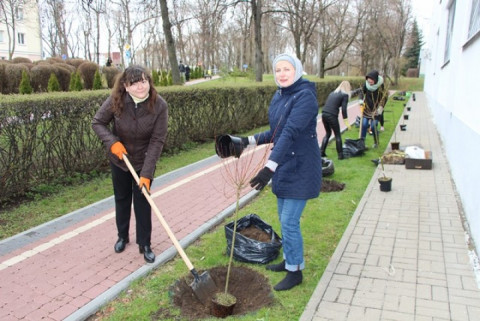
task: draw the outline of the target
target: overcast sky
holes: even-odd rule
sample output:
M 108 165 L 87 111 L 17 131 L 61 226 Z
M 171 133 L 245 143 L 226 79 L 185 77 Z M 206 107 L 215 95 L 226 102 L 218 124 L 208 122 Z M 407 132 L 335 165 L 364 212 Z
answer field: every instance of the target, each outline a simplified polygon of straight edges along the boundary
M 428 40 L 429 34 L 429 29 L 431 16 L 432 16 L 434 0 L 411 0 L 413 13 L 413 16 L 416 17 L 418 25 L 422 31 L 423 39 L 424 43 Z

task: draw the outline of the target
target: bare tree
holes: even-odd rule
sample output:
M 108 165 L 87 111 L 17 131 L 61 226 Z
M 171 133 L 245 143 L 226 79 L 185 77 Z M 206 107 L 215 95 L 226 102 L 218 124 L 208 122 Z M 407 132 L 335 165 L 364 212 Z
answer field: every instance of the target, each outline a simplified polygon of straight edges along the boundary
M 101 19 L 106 13 L 107 8 L 106 7 L 106 0 L 98 0 L 94 2 L 93 1 L 89 2 L 86 6 L 82 6 L 87 13 L 88 20 L 92 20 L 91 12 L 92 14 L 93 12 L 96 35 L 93 41 L 94 50 L 95 56 L 95 61 L 99 64 L 100 51 L 99 46 L 100 48 L 100 35 L 101 25 L 100 27 Z
M 287 21 L 286 28 L 293 36 L 295 52 L 297 57 L 301 60 L 302 63 L 305 63 L 307 54 L 309 47 L 312 43 L 312 38 L 315 33 L 316 27 L 323 16 L 326 8 L 335 2 L 329 1 L 301 0 L 287 0 L 280 3 L 280 7 Z
M 172 79 L 173 83 L 178 85 L 182 84 L 182 81 L 178 67 L 178 62 L 176 53 L 175 42 L 171 30 L 172 26 L 169 17 L 167 2 L 166 0 L 159 0 L 161 11 L 163 31 L 164 33 L 167 46 L 167 50 L 170 64 L 172 73 Z
M 404 49 L 406 38 L 409 28 L 409 23 L 411 20 L 411 8 L 409 0 L 390 0 L 388 1 L 379 1 L 378 5 L 384 14 L 380 19 L 376 20 L 376 25 L 382 43 L 383 63 L 383 69 L 388 77 L 389 71 L 394 75 L 393 84 L 397 84 L 400 76 L 402 65 L 402 56 Z
M 358 30 L 364 14 L 359 7 L 355 7 L 352 11 L 351 0 L 336 1 L 335 5 L 330 5 L 324 8 L 324 13 L 320 19 L 318 43 L 318 76 L 323 79 L 326 71 L 334 69 L 341 65 L 350 47 L 357 36 Z M 327 58 L 333 53 L 337 53 L 337 59 L 331 61 L 330 65 L 326 66 Z

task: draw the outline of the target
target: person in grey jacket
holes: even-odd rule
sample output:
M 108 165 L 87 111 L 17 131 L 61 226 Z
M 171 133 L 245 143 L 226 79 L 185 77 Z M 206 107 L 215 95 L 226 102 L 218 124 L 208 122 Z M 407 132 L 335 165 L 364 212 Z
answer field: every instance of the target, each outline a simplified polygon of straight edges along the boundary
M 136 241 L 139 246 L 139 253 L 144 254 L 145 262 L 152 263 L 156 259 L 151 247 L 151 234 L 152 230 L 151 207 L 141 190 L 144 186 L 149 193 L 157 161 L 161 154 L 167 136 L 168 118 L 168 110 L 166 101 L 156 92 L 150 75 L 142 66 L 129 66 L 123 73 L 119 75 L 110 96 L 102 105 L 92 120 L 92 128 L 106 147 L 111 168 L 115 202 L 116 223 L 118 234 L 118 239 L 114 246 L 114 250 L 118 253 L 123 252 L 129 240 L 129 227 L 130 223 L 132 198 L 136 222 Z M 130 162 L 140 178 L 138 186 L 123 160 L 123 154 L 127 154 Z
M 336 142 L 336 149 L 339 161 L 340 160 L 344 159 L 341 135 L 340 126 L 338 119 L 339 109 L 341 108 L 344 122 L 348 129 L 352 129 L 348 120 L 347 107 L 351 92 L 351 84 L 347 81 L 342 81 L 336 89 L 332 92 L 329 95 L 322 110 L 322 120 L 326 133 L 322 141 L 321 152 L 322 158 L 327 156 L 325 152 L 327 146 L 332 132 L 334 133 Z
M 270 128 L 266 131 L 247 137 L 239 137 L 244 145 L 253 144 L 259 145 L 273 143 L 273 148 L 265 165 L 250 182 L 251 186 L 258 190 L 263 189 L 272 178 L 272 190 L 277 198 L 278 215 L 281 227 L 284 260 L 277 264 L 267 265 L 267 269 L 276 272 L 287 272 L 285 278 L 273 287 L 277 291 L 288 290 L 302 282 L 303 276 L 302 271 L 305 267 L 305 263 L 303 251 L 303 239 L 300 227 L 300 219 L 308 199 L 317 198 L 320 193 L 322 177 L 321 157 L 316 128 L 319 107 L 314 83 L 302 78 L 303 68 L 298 58 L 290 54 L 281 54 L 274 59 L 273 66 L 274 78 L 278 88 L 271 101 L 268 112 Z

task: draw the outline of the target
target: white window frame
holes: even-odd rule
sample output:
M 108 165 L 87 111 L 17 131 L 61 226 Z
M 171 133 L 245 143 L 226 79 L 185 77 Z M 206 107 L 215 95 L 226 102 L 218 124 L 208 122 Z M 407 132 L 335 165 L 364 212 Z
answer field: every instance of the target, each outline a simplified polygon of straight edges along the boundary
M 480 32 L 480 0 L 472 0 L 471 5 L 471 12 L 469 24 L 468 37 L 466 38 L 470 39 L 473 38 L 476 34 Z
M 16 18 L 18 21 L 22 21 L 24 18 L 24 12 L 23 7 L 17 7 L 16 10 Z
M 17 34 L 17 42 L 19 45 L 23 45 L 27 44 L 25 42 L 25 33 L 19 32 Z
M 450 53 L 452 37 L 453 31 L 455 14 L 456 0 L 452 0 L 448 6 L 448 20 L 446 34 L 445 43 L 444 60 L 444 64 L 446 64 L 450 59 Z

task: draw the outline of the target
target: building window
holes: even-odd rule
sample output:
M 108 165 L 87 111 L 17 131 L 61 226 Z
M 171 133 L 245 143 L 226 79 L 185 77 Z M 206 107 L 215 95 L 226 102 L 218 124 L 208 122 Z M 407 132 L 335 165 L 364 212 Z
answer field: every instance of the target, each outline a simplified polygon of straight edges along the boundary
M 3 43 L 4 41 L 4 31 L 2 30 L 0 30 L 0 43 Z
M 17 34 L 18 38 L 18 44 L 24 45 L 25 43 L 25 34 L 23 33 L 19 33 Z
M 450 4 L 448 8 L 448 20 L 446 38 L 444 57 L 444 63 L 448 62 L 450 58 L 450 50 L 454 23 L 455 11 L 456 0 L 453 0 Z
M 20 21 L 24 19 L 24 15 L 23 8 L 19 7 L 18 7 L 16 9 L 16 19 Z
M 472 0 L 472 3 L 470 21 L 468 35 L 468 39 L 472 38 L 479 30 L 480 32 L 480 0 Z

